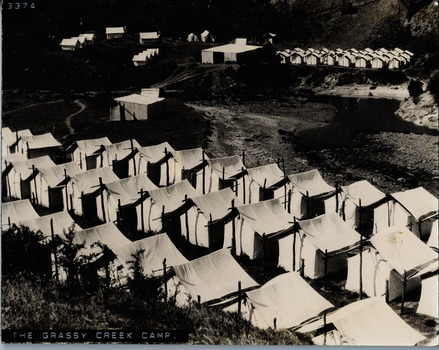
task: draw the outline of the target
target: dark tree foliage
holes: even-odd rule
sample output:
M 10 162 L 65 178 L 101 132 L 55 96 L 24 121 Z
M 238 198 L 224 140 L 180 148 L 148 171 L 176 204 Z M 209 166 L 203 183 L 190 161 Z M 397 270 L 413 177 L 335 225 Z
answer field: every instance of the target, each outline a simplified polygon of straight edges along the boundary
M 415 98 L 419 96 L 419 95 L 423 93 L 422 82 L 417 80 L 410 80 L 410 82 L 408 86 L 409 95 Z

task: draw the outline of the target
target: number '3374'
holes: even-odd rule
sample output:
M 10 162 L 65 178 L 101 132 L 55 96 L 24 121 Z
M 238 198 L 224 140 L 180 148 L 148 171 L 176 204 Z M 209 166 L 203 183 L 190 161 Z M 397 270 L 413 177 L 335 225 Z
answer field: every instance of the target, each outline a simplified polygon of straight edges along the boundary
M 6 5 L 6 9 L 11 10 L 19 10 L 30 9 L 34 9 L 36 8 L 35 3 L 31 2 L 7 2 Z

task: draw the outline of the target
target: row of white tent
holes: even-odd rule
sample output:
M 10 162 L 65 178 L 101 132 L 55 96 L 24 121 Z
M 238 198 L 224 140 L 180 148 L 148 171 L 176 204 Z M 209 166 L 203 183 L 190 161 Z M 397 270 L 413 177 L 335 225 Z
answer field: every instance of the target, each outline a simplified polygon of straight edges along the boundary
M 189 262 L 172 243 L 168 236 L 164 233 L 132 242 L 125 237 L 112 222 L 84 230 L 76 225 L 74 243 L 85 245 L 80 254 L 88 255 L 100 253 L 95 243 L 99 242 L 107 246 L 115 255 L 113 272 L 115 279 L 122 283 L 130 273 L 130 264 L 136 254 L 145 274 L 151 276 L 163 276 L 166 268 L 166 276 L 173 276 L 165 283 L 169 295 L 176 295 L 178 305 L 186 305 L 194 300 L 207 305 L 223 306 L 225 311 L 236 311 L 240 309 L 243 315 L 256 326 L 262 328 L 296 329 L 300 332 L 310 332 L 325 326 L 321 317 L 323 313 L 327 324 L 333 324 L 335 328 L 328 333 L 316 336 L 313 340 L 316 344 L 339 345 L 343 344 L 358 345 L 414 345 L 424 340 L 423 336 L 411 328 L 396 315 L 381 296 L 374 297 L 353 303 L 333 312 L 334 306 L 311 288 L 296 271 L 279 275 L 261 287 L 242 269 L 227 249 L 222 249 Z M 19 224 L 41 231 L 49 241 L 54 232 L 60 233 L 75 224 L 67 212 L 62 212 L 40 217 L 33 209 L 28 199 L 2 204 L 2 211 Z M 430 252 L 421 259 L 420 255 L 412 254 L 410 250 L 418 251 L 419 242 L 413 240 L 413 235 L 397 232 L 391 236 L 381 234 L 374 239 L 374 244 L 380 247 L 386 263 L 393 264 L 396 270 L 434 258 Z M 417 311 L 437 318 L 437 275 L 423 280 L 421 298 Z M 62 274 L 61 270 L 57 268 L 57 273 Z M 405 245 L 406 239 L 412 239 Z M 170 273 L 171 268 L 176 276 Z M 395 234 L 398 239 L 395 244 Z M 166 265 L 162 266 L 165 258 Z
M 281 58 L 281 63 L 285 64 L 289 63 L 293 64 L 324 65 L 364 68 L 381 68 L 398 69 L 409 64 L 414 54 L 410 51 L 397 48 L 390 50 L 383 48 L 377 50 L 373 50 L 369 48 L 362 50 L 358 50 L 354 48 L 346 50 L 341 49 L 331 50 L 325 48 L 319 49 L 309 48 L 305 50 L 298 47 L 291 50 L 287 49 L 281 51 L 277 51 L 277 55 Z
M 62 50 L 65 51 L 73 51 L 79 49 L 81 49 L 87 46 L 94 44 L 96 38 L 94 33 L 83 33 L 85 34 L 81 34 L 77 37 L 65 38 L 61 41 L 60 45 Z
M 159 49 L 157 48 L 150 48 L 148 49 L 143 51 L 138 54 L 134 55 L 132 60 L 135 67 L 136 66 L 142 66 L 146 65 L 146 63 L 155 57 L 159 54 Z
M 190 42 L 209 42 L 214 42 L 214 38 L 212 34 L 207 30 L 205 30 L 198 36 L 191 32 L 192 33 L 188 34 L 187 41 Z

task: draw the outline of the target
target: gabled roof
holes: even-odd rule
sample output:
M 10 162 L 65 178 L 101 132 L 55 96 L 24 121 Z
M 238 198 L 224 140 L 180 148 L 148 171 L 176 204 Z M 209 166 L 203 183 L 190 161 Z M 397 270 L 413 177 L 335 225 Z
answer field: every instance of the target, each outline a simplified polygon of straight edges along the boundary
M 153 97 L 136 94 L 131 94 L 131 95 L 115 98 L 114 100 L 118 102 L 131 103 L 143 105 L 147 105 L 164 100 L 164 98 L 157 97 Z
M 241 217 L 248 223 L 251 228 L 261 236 L 265 233 L 267 237 L 275 233 L 291 229 L 293 227 L 292 216 L 282 206 L 279 199 L 273 199 L 246 205 L 238 206 L 237 209 Z
M 17 141 L 17 133 L 19 138 L 32 136 L 32 132 L 28 129 L 20 130 L 16 133 L 17 132 L 13 132 L 8 128 L 2 128 L 2 141 L 6 144 L 4 145 L 10 146 L 14 145 Z
M 37 168 L 40 174 L 45 180 L 49 187 L 54 187 L 61 183 L 65 179 L 65 175 L 72 177 L 84 171 L 74 162 L 69 162 L 67 163 L 61 164 L 49 167 L 45 167 Z
M 387 196 L 366 180 L 362 180 L 347 186 L 341 186 L 341 191 L 345 194 L 347 198 L 357 206 L 359 206 L 359 201 L 361 198 L 361 203 L 362 207 L 369 206 L 378 202 L 384 199 Z
M 117 157 L 118 160 L 122 160 L 132 152 L 131 145 L 131 140 L 126 140 L 121 142 L 115 143 L 109 145 L 105 145 L 103 148 L 104 152 L 108 152 L 108 153 L 113 155 L 113 156 Z M 141 148 L 141 145 L 134 139 L 132 140 L 133 144 L 133 150 L 137 149 L 137 150 Z
M 204 152 L 202 148 L 195 148 L 191 149 L 188 149 L 176 151 L 172 151 L 172 154 L 176 162 L 184 169 L 189 170 L 198 166 L 202 164 L 203 160 L 203 152 Z M 204 154 L 204 160 L 206 161 L 209 159 L 207 155 Z
M 83 155 L 88 155 L 88 156 L 92 154 L 101 148 L 101 146 L 110 145 L 112 144 L 108 138 L 106 137 L 101 137 L 103 138 L 92 139 L 80 140 L 76 141 L 71 145 L 67 148 L 66 152 L 72 152 L 77 148 L 79 148 Z
M 159 34 L 158 32 L 140 32 L 139 35 L 140 39 L 158 39 L 160 35 Z
M 93 33 L 82 33 L 84 34 L 80 34 L 79 37 L 85 37 L 87 41 L 90 41 L 94 39 L 95 38 L 95 34 Z
M 2 228 L 6 230 L 9 220 L 11 224 L 26 220 L 31 219 L 39 218 L 39 216 L 28 199 L 14 201 L 2 203 L 1 210 L 2 224 Z
M 99 184 L 99 178 L 101 177 L 103 183 L 107 183 L 112 182 L 120 180 L 115 173 L 114 173 L 110 167 L 105 167 L 103 168 L 98 168 L 79 173 L 71 177 L 71 181 L 78 187 L 79 192 L 83 191 L 85 195 L 86 194 L 94 191 Z
M 65 38 L 61 41 L 60 45 L 63 46 L 69 46 L 76 47 L 78 43 L 78 37 L 73 37 L 71 38 Z
M 403 275 L 405 271 L 409 271 L 428 263 L 438 258 L 438 254 L 430 248 L 405 227 L 391 227 L 383 233 L 377 234 L 371 238 L 371 242 L 373 245 L 383 257 L 399 274 Z
M 307 220 L 300 220 L 299 223 L 301 229 L 316 248 L 323 252 L 326 250 L 330 253 L 343 249 L 355 244 L 360 241 L 360 236 L 356 231 L 351 228 L 349 224 L 342 220 L 334 211 L 328 214 L 321 215 L 315 218 Z
M 120 199 L 122 205 L 126 205 L 134 202 L 140 198 L 139 190 L 143 190 L 144 192 L 152 190 L 158 187 L 150 180 L 146 174 L 141 174 L 139 175 L 130 177 L 105 184 L 105 186 L 110 196 L 114 196 L 116 199 Z
M 259 285 L 247 274 L 226 249 L 222 249 L 215 252 L 183 264 L 174 266 L 174 270 L 183 285 L 191 295 L 193 300 L 197 300 L 198 294 L 202 303 L 220 298 L 238 291 L 238 282 L 241 282 L 241 286 L 242 290 Z
M 239 156 L 230 156 L 232 157 L 215 158 L 207 160 L 210 167 L 220 178 L 222 178 L 223 170 L 224 168 L 224 178 L 225 180 L 229 179 L 242 172 L 242 169 L 245 169 L 244 165 L 241 160 Z
M 278 183 L 283 180 L 285 176 L 281 169 L 277 165 L 273 163 L 274 164 L 270 164 L 253 168 L 248 168 L 247 171 L 249 176 L 251 180 L 255 182 L 261 187 L 263 187 L 265 182 L 265 188 L 269 188 L 269 187 Z
M 199 192 L 197 192 L 187 180 L 183 180 L 172 185 L 148 191 L 149 196 L 160 208 L 165 207 L 165 213 L 170 213 L 183 206 L 186 194 L 188 198 L 199 196 Z
M 14 170 L 17 173 L 21 174 L 21 178 L 24 180 L 32 174 L 32 168 L 42 168 L 56 166 L 49 156 L 44 156 L 30 159 L 23 161 L 10 161 L 10 165 Z
M 166 260 L 167 271 L 175 265 L 187 263 L 188 261 L 180 252 L 171 241 L 166 233 L 162 233 L 146 238 L 140 240 L 117 246 L 113 251 L 118 259 L 118 263 L 122 264 L 128 269 L 132 266 L 130 262 L 134 262 L 134 256 L 139 253 L 140 265 L 145 276 L 159 276 L 163 275 L 163 262 L 165 258 Z
M 192 197 L 191 200 L 203 214 L 208 220 L 211 214 L 213 221 L 222 219 L 231 212 L 231 204 L 233 199 L 235 207 L 242 205 L 241 201 L 238 199 L 230 188 L 226 188 L 218 191 L 206 194 L 200 196 Z
M 297 272 L 291 272 L 282 274 L 272 279 L 260 288 L 246 292 L 247 300 L 254 308 L 254 314 L 249 318 L 253 325 L 264 329 L 273 328 L 273 319 L 277 320 L 276 325 L 278 329 L 287 329 L 298 325 L 307 320 L 317 316 L 322 312 L 334 306 L 313 289 Z
M 27 144 L 29 149 L 39 149 L 46 148 L 61 147 L 62 145 L 55 139 L 51 133 L 48 133 L 40 135 L 24 136 L 21 138 L 21 142 L 25 143 L 27 149 Z
M 125 27 L 107 27 L 106 30 L 106 34 L 124 34 L 126 31 Z
M 148 146 L 147 146 L 139 148 L 139 152 L 142 157 L 143 157 L 152 164 L 162 161 L 165 157 L 165 148 L 168 153 L 173 154 L 175 151 L 170 145 L 167 141 L 156 145 Z
M 327 184 L 322 177 L 317 169 L 315 169 L 310 171 L 291 175 L 288 176 L 291 184 L 300 191 L 301 194 L 305 196 L 308 191 L 309 196 L 312 197 L 330 193 L 331 192 L 335 191 L 335 188 Z
M 422 187 L 419 187 L 414 189 L 395 193 L 390 195 L 399 203 L 417 220 L 421 220 L 426 217 L 430 216 L 438 212 L 438 199 L 435 197 Z

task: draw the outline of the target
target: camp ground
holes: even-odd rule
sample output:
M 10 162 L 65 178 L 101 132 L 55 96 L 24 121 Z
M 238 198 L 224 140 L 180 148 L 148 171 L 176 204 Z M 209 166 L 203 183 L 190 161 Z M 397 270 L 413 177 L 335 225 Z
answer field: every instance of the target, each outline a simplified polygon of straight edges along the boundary
M 4 155 L 16 153 L 18 152 L 18 144 L 19 140 L 23 137 L 29 137 L 33 135 L 31 131 L 28 129 L 18 130 L 14 132 L 9 128 L 3 126 L 2 131 L 2 157 L 4 157 Z
M 261 202 L 235 207 L 239 213 L 236 223 L 236 255 L 244 255 L 248 257 L 252 260 L 259 259 L 277 259 L 279 251 L 278 246 L 278 240 L 292 233 L 294 229 L 293 217 L 284 209 L 279 199 L 274 199 Z
M 66 156 L 74 162 L 79 165 L 80 168 L 84 170 L 90 170 L 96 168 L 98 163 L 98 156 L 95 152 L 101 149 L 102 146 L 110 145 L 112 144 L 106 136 L 102 138 L 82 140 L 76 141 L 69 146 L 66 150 Z
M 137 165 L 139 174 L 146 172 L 151 180 L 158 186 L 167 186 L 174 183 L 174 162 L 171 160 L 174 149 L 170 146 L 168 142 L 162 142 L 164 143 L 139 148 Z
M 191 244 L 216 250 L 225 247 L 231 247 L 235 228 L 235 218 L 237 214 L 235 207 L 242 204 L 229 187 L 218 191 L 199 196 L 192 197 L 188 202 L 192 205 L 181 218 L 181 233 Z
M 279 258 L 278 265 L 288 271 L 294 271 L 303 270 L 304 275 L 312 279 L 323 277 L 327 280 L 327 275 L 347 268 L 347 252 L 357 249 L 360 243 L 361 236 L 339 217 L 334 211 L 317 217 L 313 219 L 299 221 L 300 230 L 293 235 L 279 239 Z
M 381 346 L 415 346 L 426 338 L 411 327 L 395 313 L 385 301 L 384 297 L 375 297 L 354 302 L 326 316 L 325 320 L 321 320 L 314 322 L 299 329 L 299 332 L 305 333 L 317 330 L 325 326 L 333 325 L 335 329 L 335 336 L 320 330 L 320 335 L 313 338 L 314 345 L 356 345 Z
M 175 171 L 175 181 L 179 181 L 186 179 L 190 182 L 192 186 L 202 193 L 207 193 L 206 188 L 206 170 L 208 157 L 202 148 L 193 148 L 184 150 L 172 151 L 173 158 L 175 163 L 174 167 Z
M 8 229 L 12 224 L 17 223 L 21 221 L 32 219 L 39 218 L 39 216 L 28 199 L 14 201 L 2 203 L 1 211 L 2 223 L 2 229 Z
M 2 181 L 4 184 L 4 188 L 6 192 L 6 197 L 20 199 L 31 199 L 33 200 L 31 192 L 31 181 L 35 180 L 34 176 L 37 168 L 42 168 L 55 166 L 55 163 L 47 156 L 40 157 L 21 161 L 11 161 L 2 173 Z
M 291 212 L 299 219 L 306 219 L 310 218 L 333 211 L 338 211 L 337 203 L 336 189 L 325 182 L 318 170 L 313 170 L 288 176 L 292 190 Z
M 280 275 L 272 279 L 264 285 L 257 289 L 245 293 L 245 302 L 242 307 L 244 317 L 250 320 L 253 325 L 262 329 L 289 329 L 299 325 L 303 322 L 315 317 L 326 311 L 334 306 L 313 289 L 297 272 L 288 272 Z
M 34 174 L 34 179 L 31 183 L 31 197 L 35 199 L 36 203 L 53 211 L 69 210 L 69 202 L 65 197 L 65 191 L 63 191 L 65 185 L 69 180 L 69 178 L 83 172 L 75 162 L 69 162 L 49 167 L 40 167 L 36 168 L 36 172 Z
M 113 171 L 117 174 L 119 178 L 125 178 L 129 176 L 137 175 L 137 168 L 136 163 L 135 156 L 141 146 L 136 140 L 133 139 L 107 145 L 103 145 L 100 151 L 102 159 L 102 167 L 112 167 Z
M 102 192 L 102 197 L 100 196 L 96 197 L 97 217 L 104 222 L 118 222 L 118 224 L 135 231 L 137 228 L 137 222 L 141 217 L 141 211 L 140 207 L 143 200 L 143 193 L 157 188 L 146 175 L 146 173 L 103 184 Z M 121 207 L 126 206 L 132 204 L 130 207 L 134 210 L 134 215 L 130 216 L 125 216 L 126 212 L 121 213 Z M 139 208 L 134 204 L 139 201 L 141 202 L 138 206 Z
M 382 231 L 386 231 L 387 227 L 396 226 L 407 226 L 417 236 L 424 240 L 428 240 L 428 235 L 431 231 L 432 221 L 431 219 L 438 215 L 438 199 L 428 192 L 422 186 L 414 189 L 392 194 L 390 199 L 387 203 L 383 204 L 375 209 L 374 218 L 374 233 L 379 233 Z
M 244 271 L 244 270 L 232 256 L 228 249 L 222 249 L 186 263 L 174 266 L 173 269 L 176 275 L 170 282 L 168 286 L 169 290 L 168 295 L 176 295 L 176 301 L 178 305 L 186 305 L 192 301 L 202 304 L 221 304 L 236 298 L 240 292 L 244 292 L 259 285 Z M 237 302 L 237 299 L 231 302 Z
M 119 277 L 122 283 L 128 277 L 132 277 L 133 273 L 132 267 L 137 258 L 141 269 L 144 275 L 150 277 L 155 277 L 162 276 L 166 273 L 169 273 L 173 266 L 187 263 L 188 261 L 180 252 L 171 241 L 166 233 L 162 233 L 153 236 L 132 242 L 113 248 L 113 252 L 117 258 L 115 262 L 116 266 L 122 266 L 122 269 L 118 269 Z
M 102 185 L 109 182 L 113 182 L 119 180 L 110 167 L 106 168 L 98 168 L 79 173 L 74 176 L 70 177 L 70 180 L 65 187 L 65 197 L 69 199 L 70 202 L 69 207 L 75 214 L 81 216 L 83 215 L 87 218 L 93 218 L 97 216 L 97 197 L 102 195 Z
M 67 211 L 59 212 L 27 220 L 19 221 L 18 224 L 28 227 L 35 232 L 39 231 L 43 234 L 44 242 L 48 242 L 52 240 L 56 237 L 58 237 L 62 239 L 66 239 L 65 234 L 72 228 L 75 232 L 80 231 L 83 229 L 75 222 Z
M 55 161 L 58 155 L 61 151 L 62 145 L 55 139 L 51 133 L 46 133 L 46 134 L 27 136 L 23 136 L 19 139 L 18 144 L 18 152 L 26 154 L 28 159 L 40 157 L 44 156 L 48 156 Z
M 369 235 L 372 233 L 374 208 L 380 205 L 386 199 L 386 195 L 366 180 L 362 180 L 351 184 L 347 186 L 340 186 L 341 190 L 339 194 L 341 206 L 340 214 L 346 222 L 350 223 L 352 227 L 361 233 Z
M 248 203 L 248 193 L 246 193 L 246 186 L 249 182 L 248 176 L 244 165 L 239 156 L 230 156 L 232 157 L 214 158 L 208 159 L 208 168 L 206 182 L 207 193 L 214 192 L 227 187 L 231 188 L 235 193 L 235 194 L 244 204 Z
M 291 198 L 290 189 L 288 185 L 288 179 L 280 168 L 275 164 L 270 164 L 253 168 L 248 168 L 247 170 L 249 178 L 248 191 L 249 203 L 254 203 L 268 199 L 279 198 L 284 205 L 284 208 L 287 209 L 288 202 L 288 198 Z

